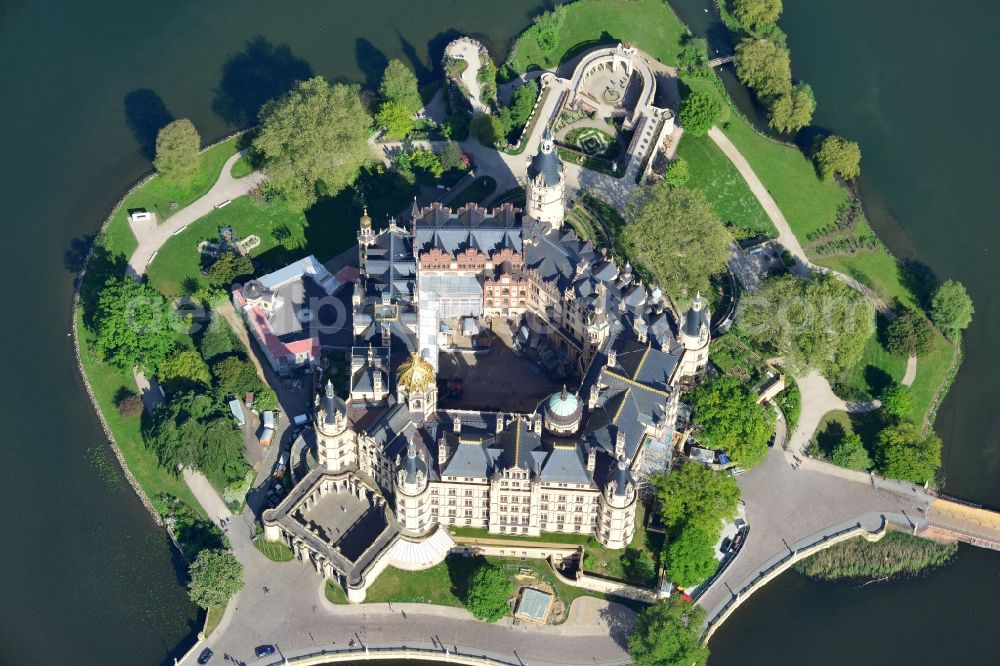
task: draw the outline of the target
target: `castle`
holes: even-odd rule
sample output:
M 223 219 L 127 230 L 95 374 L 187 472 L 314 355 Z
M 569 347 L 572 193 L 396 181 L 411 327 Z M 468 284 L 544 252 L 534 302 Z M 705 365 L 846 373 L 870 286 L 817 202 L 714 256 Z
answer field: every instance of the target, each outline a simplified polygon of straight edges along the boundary
M 709 313 L 700 295 L 684 316 L 677 316 L 658 289 L 647 287 L 625 266 L 563 226 L 565 203 L 563 168 L 546 129 L 539 152 L 526 165 L 526 212 L 505 203 L 489 212 L 473 203 L 454 211 L 437 204 L 422 208 L 414 204 L 405 219 L 376 230 L 367 211 L 360 221 L 358 274 L 351 300 L 353 345 L 350 350 L 348 399 L 339 398 L 329 380 L 321 386 L 315 401 L 314 426 L 296 440 L 291 456 L 298 484 L 279 506 L 264 513 L 265 537 L 287 542 L 299 558 L 311 560 L 320 573 L 340 580 L 353 601 L 363 600 L 365 588 L 386 565 L 415 569 L 437 564 L 454 545 L 447 528 L 480 528 L 497 535 L 538 536 L 550 531 L 592 536 L 608 548 L 625 548 L 634 534 L 639 483 L 648 470 L 661 468 L 671 449 L 681 388 L 705 372 L 710 341 Z M 446 332 L 451 323 L 467 320 L 489 324 L 500 320 L 537 333 L 565 360 L 578 380 L 578 391 L 564 387 L 527 412 L 439 409 L 439 356 L 450 352 Z M 337 522 L 348 514 L 356 520 L 330 530 L 323 520 Z M 370 522 L 366 537 L 356 544 L 363 519 Z M 340 516 L 328 509 L 332 500 L 340 506 Z

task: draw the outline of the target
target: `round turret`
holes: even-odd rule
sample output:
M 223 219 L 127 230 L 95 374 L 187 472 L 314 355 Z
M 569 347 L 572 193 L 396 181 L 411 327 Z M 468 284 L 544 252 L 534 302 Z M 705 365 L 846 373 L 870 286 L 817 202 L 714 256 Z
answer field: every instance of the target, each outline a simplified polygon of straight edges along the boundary
M 336 395 L 332 381 L 328 380 L 318 399 L 316 420 L 320 430 L 328 434 L 334 434 L 340 432 L 345 428 L 347 423 L 346 414 L 347 410 L 346 403 Z
M 551 396 L 546 402 L 544 409 L 544 419 L 546 429 L 553 434 L 560 435 L 574 434 L 579 428 L 583 410 L 583 404 L 576 395 L 568 392 L 564 385 L 562 391 Z
M 526 212 L 531 218 L 556 228 L 561 227 L 565 214 L 564 198 L 565 182 L 563 171 L 563 164 L 556 153 L 553 136 L 547 127 L 543 133 L 539 151 L 528 161 L 526 175 Z
M 368 213 L 367 205 L 365 204 L 362 217 L 360 219 L 360 229 L 371 229 L 372 225 L 372 220 Z

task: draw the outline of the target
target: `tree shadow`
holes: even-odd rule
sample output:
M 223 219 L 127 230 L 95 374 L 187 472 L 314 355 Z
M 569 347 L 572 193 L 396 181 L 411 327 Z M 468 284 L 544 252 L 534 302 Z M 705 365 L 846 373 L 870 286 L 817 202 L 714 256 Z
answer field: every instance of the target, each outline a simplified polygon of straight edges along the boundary
M 144 88 L 131 91 L 124 97 L 124 106 L 125 122 L 139 145 L 139 153 L 147 159 L 152 160 L 155 156 L 155 147 L 157 135 L 160 129 L 174 120 L 161 98 L 152 89 Z
M 397 28 L 396 33 L 400 43 L 401 49 L 420 83 L 425 84 L 429 82 L 433 77 L 433 71 L 427 68 L 417 52 L 413 44 L 404 38 Z M 434 61 L 432 60 L 432 68 Z
M 613 602 L 598 612 L 606 624 L 610 636 L 620 648 L 627 650 L 629 645 L 629 638 L 633 631 L 637 615 L 635 611 L 619 603 Z
M 64 253 L 64 266 L 67 271 L 74 274 L 78 274 L 86 267 L 87 257 L 95 237 L 93 234 L 88 234 L 81 237 L 71 240 L 69 248 Z
M 443 57 L 445 48 L 449 43 L 462 36 L 462 34 L 456 30 L 450 29 L 439 33 L 430 39 L 427 44 L 427 53 L 433 68 L 437 68 L 440 64 Z
M 450 556 L 445 559 L 451 585 L 451 591 L 458 599 L 463 600 L 467 599 L 469 588 L 469 583 L 473 573 L 481 566 L 486 566 L 487 562 L 482 558 L 454 556 Z
M 836 447 L 847 435 L 846 430 L 841 422 L 835 421 L 830 421 L 822 431 L 817 433 L 815 439 L 816 445 L 820 451 L 825 456 L 829 456 Z
M 95 328 L 95 320 L 97 299 L 101 290 L 110 278 L 120 279 L 126 272 L 127 262 L 123 254 L 113 254 L 99 244 L 94 246 L 92 255 L 87 263 L 86 279 L 82 280 L 80 287 L 80 298 L 83 309 L 83 324 L 92 330 Z M 73 241 L 74 245 L 79 241 Z
M 359 37 L 355 42 L 355 55 L 358 66 L 364 77 L 363 85 L 367 90 L 377 91 L 383 74 L 388 64 L 388 57 L 369 40 Z
M 939 280 L 931 268 L 922 262 L 912 259 L 908 259 L 898 264 L 898 271 L 900 280 L 904 287 L 912 293 L 921 307 L 925 309 L 929 308 L 931 297 L 939 284 Z
M 230 56 L 223 66 L 221 83 L 214 93 L 213 110 L 221 119 L 232 125 L 251 125 L 256 124 L 261 107 L 267 102 L 277 98 L 289 91 L 296 82 L 311 78 L 314 72 L 308 62 L 294 55 L 287 44 L 274 45 L 263 36 L 257 36 L 247 42 L 244 51 Z
M 871 365 L 866 365 L 864 372 L 865 381 L 868 386 L 869 392 L 874 396 L 878 396 L 889 386 L 894 382 L 890 374 L 881 368 Z

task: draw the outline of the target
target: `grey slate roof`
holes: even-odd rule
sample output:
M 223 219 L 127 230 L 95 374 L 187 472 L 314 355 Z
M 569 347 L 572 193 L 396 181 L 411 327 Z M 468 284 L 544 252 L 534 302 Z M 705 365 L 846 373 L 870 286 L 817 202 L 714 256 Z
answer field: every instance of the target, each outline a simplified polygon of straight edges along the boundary
M 542 464 L 540 477 L 543 482 L 559 483 L 592 484 L 592 479 L 586 467 L 587 459 L 587 454 L 582 445 L 570 447 L 560 445 L 552 448 Z
M 323 393 L 320 399 L 320 405 L 325 413 L 325 424 L 333 424 L 338 413 L 342 414 L 346 414 L 346 405 L 344 401 L 336 395 L 332 382 L 328 380 Z
M 558 185 L 561 177 L 562 163 L 551 144 L 544 145 L 552 140 L 551 131 L 547 127 L 542 134 L 542 146 L 537 154 L 533 156 L 528 166 L 527 175 L 530 180 L 534 180 L 538 175 L 542 174 L 544 186 L 549 187 Z

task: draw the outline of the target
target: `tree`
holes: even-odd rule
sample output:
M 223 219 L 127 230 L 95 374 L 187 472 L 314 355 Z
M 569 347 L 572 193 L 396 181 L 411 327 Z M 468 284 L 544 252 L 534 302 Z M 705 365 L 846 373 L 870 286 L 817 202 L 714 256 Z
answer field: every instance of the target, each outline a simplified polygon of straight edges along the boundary
M 516 89 L 513 94 L 509 107 L 509 118 L 505 126 L 505 131 L 508 135 L 522 128 L 530 117 L 539 94 L 539 89 L 537 81 L 532 79 Z
M 411 117 L 424 106 L 419 92 L 417 78 L 410 69 L 398 59 L 391 59 L 388 64 L 383 74 L 379 89 L 379 94 L 383 100 L 395 103 L 406 109 Z
M 193 602 L 203 608 L 220 607 L 225 606 L 229 599 L 245 587 L 243 566 L 231 551 L 219 549 L 205 549 L 200 552 L 188 570 L 190 580 L 188 585 L 189 595 Z
M 782 8 L 782 0 L 732 0 L 733 15 L 742 25 L 754 31 L 759 30 L 775 23 L 780 15 Z
M 774 411 L 757 403 L 757 395 L 743 382 L 731 377 L 720 377 L 712 381 L 699 386 L 692 392 L 693 420 L 699 427 L 698 438 L 713 448 L 726 451 L 731 458 L 746 468 L 754 467 L 766 456 L 770 436 L 774 433 Z
M 795 132 L 808 125 L 812 119 L 816 104 L 814 95 L 810 86 L 804 83 L 798 83 L 789 93 L 778 96 L 773 99 L 769 107 L 769 124 L 779 131 L 788 133 Z
M 791 82 L 790 57 L 787 49 L 767 39 L 747 39 L 740 42 L 735 49 L 737 75 L 742 82 L 755 90 L 757 94 L 765 102 L 774 97 L 789 93 L 792 87 Z
M 925 354 L 932 346 L 934 333 L 932 325 L 923 314 L 912 310 L 908 310 L 890 322 L 886 328 L 886 349 L 892 353 L 907 356 Z
M 894 383 L 886 388 L 882 393 L 880 399 L 882 412 L 891 418 L 895 422 L 903 421 L 909 418 L 912 412 L 912 395 L 910 387 Z
M 509 609 L 508 603 L 511 593 L 511 583 L 502 567 L 491 563 L 484 563 L 475 570 L 470 578 L 465 603 L 466 607 L 476 618 L 488 622 L 495 622 L 506 615 Z
M 376 116 L 376 125 L 385 129 L 384 140 L 400 140 L 407 136 L 414 128 L 415 124 L 412 112 L 400 102 L 387 101 L 382 103 Z
M 949 337 L 954 338 L 971 323 L 974 310 L 973 304 L 963 284 L 957 281 L 948 279 L 938 287 L 931 299 L 931 318 Z
M 657 574 L 656 566 L 650 553 L 645 550 L 640 551 L 635 549 L 630 548 L 622 555 L 620 559 L 625 577 L 628 580 L 641 585 L 646 585 L 656 580 Z
M 257 374 L 255 366 L 250 362 L 235 356 L 229 356 L 213 364 L 211 373 L 215 376 L 217 389 L 221 395 L 239 395 L 251 391 L 255 391 L 260 384 L 260 380 Z
M 879 447 L 880 471 L 888 477 L 920 483 L 924 483 L 933 479 L 941 461 L 941 439 L 932 431 L 924 434 L 912 423 L 903 423 L 882 430 L 878 439 Z
M 186 119 L 179 119 L 164 126 L 157 134 L 154 166 L 163 178 L 173 183 L 187 183 L 197 174 L 200 164 L 200 155 L 201 139 L 193 123 Z
M 814 151 L 813 157 L 821 176 L 825 180 L 830 180 L 836 174 L 849 181 L 854 180 L 860 175 L 860 164 L 861 154 L 859 144 L 831 134 L 819 142 L 817 147 Z
M 534 18 L 533 31 L 540 50 L 545 56 L 552 54 L 558 42 L 559 33 L 565 16 L 565 12 L 562 6 L 557 6 L 554 11 L 546 11 Z
M 695 522 L 685 524 L 666 549 L 666 571 L 669 578 L 675 584 L 686 587 L 697 585 L 713 575 L 719 563 L 715 556 L 715 545 L 720 533 L 720 528 L 713 529 L 705 524 Z
M 207 366 L 198 352 L 191 349 L 183 349 L 176 351 L 160 365 L 159 378 L 165 382 L 176 382 L 200 385 L 207 388 L 211 382 L 211 376 Z
M 238 349 L 238 341 L 229 324 L 222 316 L 213 313 L 208 325 L 201 334 L 198 340 L 198 344 L 202 357 L 210 362 L 221 356 L 232 352 Z
M 673 187 L 663 181 L 654 185 L 645 185 L 635 190 L 626 205 L 625 218 L 627 223 L 618 231 L 623 248 L 633 261 L 645 267 L 671 296 L 708 290 L 710 277 L 724 271 L 729 253 L 729 235 L 704 195 L 700 191 Z
M 285 197 L 290 204 L 306 209 L 316 201 L 319 188 L 332 197 L 354 182 L 362 166 L 372 160 L 367 142 L 371 119 L 361 102 L 359 87 L 340 84 L 330 84 L 320 76 L 299 83 L 285 96 L 264 106 L 261 112 L 261 127 L 253 143 L 255 149 L 263 158 L 268 176 L 268 186 Z
M 735 518 L 741 493 L 734 477 L 727 473 L 714 471 L 696 462 L 687 462 L 671 473 L 656 473 L 650 478 L 656 497 L 660 502 L 663 521 L 669 527 L 676 527 L 688 522 L 700 522 L 721 530 L 721 523 Z
M 762 288 L 742 299 L 737 321 L 741 331 L 751 338 L 784 358 L 784 363 L 798 375 L 806 374 L 809 369 L 816 369 L 828 377 L 835 377 L 861 360 L 868 340 L 874 330 L 874 310 L 870 301 L 850 287 L 829 275 L 814 273 L 808 278 L 785 275 L 767 280 Z
M 839 442 L 830 455 L 830 461 L 839 466 L 854 470 L 867 470 L 871 465 L 871 459 L 861 440 L 860 436 L 856 434 L 851 434 L 846 436 Z
M 678 62 L 679 66 L 692 70 L 699 68 L 707 64 L 708 61 L 707 40 L 703 38 L 689 37 L 685 41 L 678 57 Z
M 706 611 L 700 606 L 683 601 L 677 594 L 644 609 L 639 615 L 629 639 L 629 653 L 635 666 L 706 666 L 710 650 L 701 643 L 701 629 L 705 621 Z
M 138 283 L 128 277 L 113 277 L 108 280 L 99 295 L 94 326 L 95 337 L 93 345 L 95 351 L 106 361 L 122 370 L 130 371 L 135 366 L 147 374 L 153 374 L 175 347 L 175 328 L 177 320 L 170 303 L 158 292 L 146 283 Z
M 454 169 L 463 169 L 467 166 L 464 157 L 461 147 L 456 141 L 448 141 L 444 146 L 440 155 L 440 160 L 441 166 L 444 171 L 448 171 Z
M 123 391 L 116 400 L 116 407 L 120 415 L 127 418 L 138 416 L 143 412 L 144 404 L 139 395 L 131 391 Z
M 679 114 L 680 121 L 685 133 L 695 136 L 705 136 L 709 130 L 719 119 L 721 112 L 721 107 L 717 99 L 711 94 L 700 92 L 692 92 L 686 96 L 681 104 Z
M 214 285 L 227 286 L 231 284 L 238 278 L 249 276 L 254 272 L 253 265 L 249 257 L 230 251 L 222 251 L 209 270 L 209 278 Z
M 242 436 L 212 398 L 202 393 L 180 392 L 171 396 L 171 400 L 158 406 L 154 412 L 149 423 L 144 424 L 143 436 L 146 443 L 156 454 L 161 465 L 175 470 L 178 466 L 199 468 L 209 477 L 230 480 L 241 478 L 246 468 Z
M 494 147 L 501 141 L 505 134 L 505 130 L 501 121 L 497 116 L 483 113 L 477 113 L 473 117 L 470 123 L 470 131 L 481 144 L 488 147 Z
M 665 170 L 663 180 L 672 186 L 679 187 L 684 185 L 690 180 L 690 169 L 687 161 L 682 158 L 676 158 L 668 164 Z

